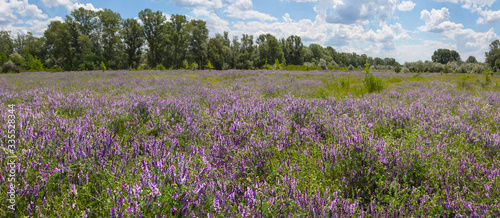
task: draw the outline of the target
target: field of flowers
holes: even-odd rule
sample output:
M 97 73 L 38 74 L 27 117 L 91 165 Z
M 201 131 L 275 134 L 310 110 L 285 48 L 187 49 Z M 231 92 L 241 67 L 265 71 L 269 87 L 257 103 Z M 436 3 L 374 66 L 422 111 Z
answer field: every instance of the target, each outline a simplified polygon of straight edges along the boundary
M 373 92 L 364 84 L 362 72 L 335 72 L 231 71 L 168 71 L 29 73 L 0 75 L 0 141 L 2 145 L 0 156 L 0 217 L 211 217 L 427 217 L 496 217 L 500 216 L 500 77 L 454 75 L 374 73 L 383 84 L 384 90 Z M 8 131 L 9 105 L 15 105 L 16 137 L 14 177 L 9 177 Z M 7 191 L 11 185 L 15 186 L 16 211 L 10 211 Z

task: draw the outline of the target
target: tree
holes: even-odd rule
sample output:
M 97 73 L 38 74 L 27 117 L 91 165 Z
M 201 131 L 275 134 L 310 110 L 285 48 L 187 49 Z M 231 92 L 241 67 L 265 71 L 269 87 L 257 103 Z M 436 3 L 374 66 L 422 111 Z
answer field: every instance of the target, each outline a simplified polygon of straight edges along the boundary
M 433 52 L 435 53 L 432 56 L 432 61 L 435 62 L 443 64 L 447 64 L 449 62 L 454 61 L 461 62 L 461 59 L 459 54 L 457 51 L 446 49 L 439 49 Z
M 104 61 L 107 66 L 112 69 L 117 69 L 121 62 L 120 47 L 121 41 L 118 35 L 118 31 L 120 30 L 121 22 L 121 18 L 120 14 L 114 12 L 108 9 L 98 12 L 99 19 L 102 26 L 102 39 L 103 55 Z
M 7 56 L 11 54 L 14 50 L 13 49 L 13 42 L 10 36 L 10 32 L 6 31 L 0 31 L 0 53 L 2 53 Z
M 166 26 L 165 24 L 166 18 L 161 11 L 154 12 L 150 9 L 146 9 L 139 12 L 139 17 L 142 21 L 144 25 L 143 29 L 146 40 L 148 43 L 148 64 L 151 68 L 157 65 L 161 62 L 162 56 L 160 52 L 162 47 L 165 43 L 166 31 Z
M 141 53 L 141 48 L 144 42 L 143 28 L 136 19 L 126 19 L 123 23 L 123 27 L 121 31 L 121 36 L 124 42 L 125 46 L 125 50 L 127 57 L 127 66 L 132 68 L 137 69 L 140 62 Z
M 58 67 L 64 68 L 66 70 L 71 70 L 71 46 L 69 41 L 70 37 L 68 26 L 64 23 L 60 21 L 51 21 L 47 29 L 44 33 L 45 40 L 46 38 L 44 49 L 46 54 L 50 54 L 50 56 L 46 58 L 46 63 L 47 67 L 55 68 Z
M 500 70 L 500 40 L 494 40 L 490 45 L 490 51 L 485 53 L 486 59 L 486 63 L 493 71 L 497 71 Z
M 272 35 L 270 34 L 260 34 L 256 41 L 258 45 L 258 51 L 260 58 L 259 63 L 256 65 L 261 66 L 262 66 L 267 58 L 269 60 L 274 60 L 278 59 L 278 61 L 283 63 L 285 58 L 284 59 L 284 55 L 281 44 L 277 42 L 279 41 Z
M 92 70 L 96 68 L 96 64 L 98 60 L 97 56 L 95 54 L 92 50 L 92 43 L 90 39 L 87 35 L 82 35 L 78 37 L 78 45 L 80 48 L 81 53 L 79 55 L 81 58 L 80 63 L 78 66 L 78 70 Z
M 469 56 L 467 60 L 466 59 L 466 63 L 477 63 L 478 62 L 476 58 L 473 56 Z
M 230 44 L 227 44 L 226 37 L 224 37 L 220 34 L 217 33 L 214 38 L 210 38 L 207 47 L 207 54 L 209 61 L 213 64 L 214 68 L 220 70 L 229 68 L 229 65 L 231 57 L 231 51 Z M 227 32 L 224 32 L 225 36 L 227 36 Z
M 287 38 L 285 42 L 284 48 L 284 52 L 285 60 L 288 65 L 302 65 L 303 63 L 302 51 L 303 45 L 299 36 L 292 35 Z
M 200 67 L 204 65 L 204 60 L 207 54 L 208 29 L 206 27 L 206 22 L 202 20 L 194 20 L 189 21 L 189 52 L 194 62 L 197 62 Z
M 172 52 L 172 63 L 174 68 L 180 68 L 182 65 L 182 60 L 186 59 L 189 35 L 188 23 L 186 18 L 184 15 L 180 15 L 176 14 L 171 16 L 170 21 L 171 21 L 169 29 L 169 47 L 172 48 L 168 50 Z

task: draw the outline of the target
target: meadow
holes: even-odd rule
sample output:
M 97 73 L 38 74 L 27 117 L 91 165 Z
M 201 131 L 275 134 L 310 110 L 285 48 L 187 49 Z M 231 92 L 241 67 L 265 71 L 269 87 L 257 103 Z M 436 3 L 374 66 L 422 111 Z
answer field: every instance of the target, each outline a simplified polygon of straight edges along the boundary
M 369 81 L 362 72 L 251 70 L 201 71 L 144 71 L 38 72 L 0 75 L 0 140 L 3 150 L 0 154 L 0 217 L 305 217 L 500 217 L 500 76 L 453 74 L 399 74 L 388 72 L 374 72 L 375 77 Z M 16 137 L 14 177 L 10 177 L 8 132 L 9 114 L 15 114 Z M 15 186 L 16 209 L 10 211 L 7 191 L 11 185 Z

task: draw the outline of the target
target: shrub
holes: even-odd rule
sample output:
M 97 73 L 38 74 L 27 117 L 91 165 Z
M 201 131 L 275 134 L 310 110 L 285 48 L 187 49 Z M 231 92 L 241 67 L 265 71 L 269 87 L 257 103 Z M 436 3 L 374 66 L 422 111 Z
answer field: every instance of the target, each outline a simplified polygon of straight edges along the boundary
M 162 71 L 160 70 L 166 70 L 166 69 L 162 64 L 158 64 L 155 69 L 158 70 Z
M 41 60 L 36 58 L 36 56 L 35 56 L 33 61 L 31 62 L 30 66 L 30 70 L 37 71 L 43 71 L 44 69 L 43 62 L 42 64 Z
M 268 63 L 268 61 L 266 57 L 265 64 L 263 65 L 263 69 L 272 70 L 272 69 Z
M 214 68 L 209 60 L 207 64 L 208 65 L 204 66 L 210 70 L 214 69 Z
M 410 73 L 411 72 L 409 68 L 405 67 L 402 68 L 402 73 Z
M 347 69 L 350 70 L 354 70 L 354 66 L 350 64 Z
M 106 71 L 106 67 L 104 63 L 104 62 L 101 61 L 100 65 L 100 69 L 104 72 Z
M 20 69 L 19 68 L 12 60 L 10 60 L 6 62 L 2 65 L 2 68 L 4 73 L 11 72 L 19 72 Z
M 144 69 L 144 68 L 141 64 L 137 69 L 139 71 L 145 70 Z
M 193 62 L 192 64 L 191 62 L 190 69 L 194 71 L 194 70 L 198 69 L 198 64 L 195 62 Z
M 401 67 L 398 63 L 394 69 L 395 74 L 396 73 L 400 73 L 401 71 Z
M 368 90 L 369 93 L 375 92 L 379 92 L 383 90 L 383 84 L 381 79 L 376 77 L 371 73 L 370 74 L 370 69 L 368 61 L 365 64 L 365 68 L 364 70 L 365 76 L 364 80 L 365 86 Z
M 444 65 L 442 72 L 445 74 L 448 74 L 450 71 L 447 65 Z

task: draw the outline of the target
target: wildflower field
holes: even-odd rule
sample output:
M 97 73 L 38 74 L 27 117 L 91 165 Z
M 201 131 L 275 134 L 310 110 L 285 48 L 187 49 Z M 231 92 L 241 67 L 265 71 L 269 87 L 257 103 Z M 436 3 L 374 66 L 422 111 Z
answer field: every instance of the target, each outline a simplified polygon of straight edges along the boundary
M 43 72 L 0 75 L 0 141 L 2 145 L 0 156 L 0 217 L 367 217 L 500 217 L 500 76 L 462 75 L 373 73 L 378 88 L 373 88 L 361 72 L 297 71 L 229 71 L 128 71 L 47 73 Z M 8 147 L 9 141 L 9 115 L 15 115 L 15 148 Z M 9 209 L 10 187 L 15 187 L 15 210 Z

